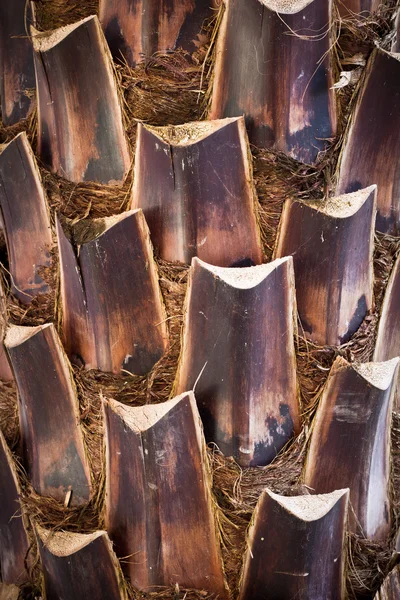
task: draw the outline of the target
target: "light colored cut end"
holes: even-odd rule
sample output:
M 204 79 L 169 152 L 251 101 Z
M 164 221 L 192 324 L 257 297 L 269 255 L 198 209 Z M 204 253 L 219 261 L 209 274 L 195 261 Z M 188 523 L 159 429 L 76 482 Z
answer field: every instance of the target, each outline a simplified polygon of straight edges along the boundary
M 33 47 L 36 52 L 45 52 L 51 49 L 61 42 L 75 30 L 85 23 L 91 20 L 97 20 L 97 15 L 92 15 L 75 23 L 52 30 L 44 32 L 40 32 L 33 27 L 31 29 Z
M 208 271 L 229 285 L 238 289 L 250 289 L 255 287 L 263 281 L 275 270 L 284 263 L 292 263 L 293 259 L 292 256 L 277 259 L 269 263 L 250 267 L 235 268 L 217 267 L 209 264 L 201 260 L 196 257 L 192 259 L 192 269 L 196 264 Z
M 61 557 L 69 556 L 78 552 L 98 538 L 108 534 L 104 531 L 100 531 L 90 534 L 83 534 L 60 531 L 62 532 L 53 532 L 37 526 L 36 530 L 39 537 L 50 553 L 56 556 Z
M 392 383 L 394 376 L 400 360 L 400 358 L 397 357 L 390 360 L 382 362 L 357 363 L 353 365 L 354 370 L 369 383 L 376 388 L 384 391 L 388 389 Z
M 282 14 L 293 14 L 297 13 L 301 11 L 313 2 L 315 0 L 259 0 L 262 5 L 266 6 L 270 10 Z
M 84 219 L 72 225 L 70 229 L 75 244 L 82 245 L 93 241 L 99 238 L 114 226 L 137 213 L 142 213 L 142 209 L 138 208 L 115 215 L 96 219 Z
M 174 408 L 179 402 L 188 397 L 192 403 L 195 403 L 193 392 L 186 392 L 178 396 L 161 404 L 145 405 L 141 407 L 130 407 L 114 400 L 107 400 L 108 404 L 111 410 L 115 413 L 135 432 L 139 433 L 147 430 L 151 428 Z
M 243 120 L 243 117 L 235 117 L 209 121 L 194 122 L 181 125 L 160 127 L 143 126 L 154 135 L 164 142 L 174 146 L 189 146 L 202 140 L 231 123 Z
M 326 494 L 308 495 L 285 497 L 274 493 L 268 489 L 264 489 L 264 493 L 290 513 L 300 520 L 307 522 L 315 521 L 320 519 L 327 515 L 340 499 L 344 496 L 349 494 L 349 488 L 339 490 Z
M 5 144 L 1 144 L 0 147 L 0 157 L 6 149 L 15 144 L 20 137 L 22 142 L 27 148 L 31 148 L 30 147 L 27 136 L 25 131 L 23 131 L 18 134 L 9 142 Z
M 11 325 L 7 328 L 6 335 L 4 341 L 4 345 L 8 348 L 12 348 L 16 347 L 20 345 L 38 333 L 48 328 L 52 328 L 54 331 L 54 326 L 51 322 L 43 325 L 32 327 L 19 326 Z
M 356 192 L 345 194 L 327 199 L 326 202 L 319 203 L 315 202 L 302 201 L 301 203 L 309 207 L 318 212 L 337 219 L 342 219 L 350 217 L 357 213 L 368 199 L 372 193 L 376 193 L 377 185 L 373 185 Z

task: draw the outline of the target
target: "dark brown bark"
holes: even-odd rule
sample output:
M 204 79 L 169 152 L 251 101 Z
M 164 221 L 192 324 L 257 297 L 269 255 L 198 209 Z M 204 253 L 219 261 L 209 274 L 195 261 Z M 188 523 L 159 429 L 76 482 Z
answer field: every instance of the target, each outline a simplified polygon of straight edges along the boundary
M 147 590 L 178 584 L 182 587 L 204 590 L 225 597 L 225 587 L 219 543 L 213 510 L 207 461 L 200 419 L 193 393 L 189 392 L 162 404 L 131 408 L 114 401 L 105 404 L 106 438 L 106 527 L 120 557 L 131 556 L 135 559 L 123 563 L 123 567 L 133 586 L 141 590 Z
M 396 15 L 395 22 L 395 28 L 394 26 L 395 31 L 393 40 L 391 50 L 394 53 L 399 53 L 400 49 L 400 8 L 399 8 Z
M 400 600 L 400 565 L 397 565 L 390 573 L 386 578 L 382 586 L 375 596 L 373 600 Z
M 350 364 L 338 356 L 332 368 L 316 415 L 311 442 L 307 458 L 304 476 L 305 484 L 318 493 L 326 493 L 338 488 L 346 486 L 350 487 L 350 500 L 352 508 L 349 514 L 349 529 L 371 539 L 384 540 L 390 531 L 391 518 L 389 489 L 390 471 L 390 430 L 393 395 L 397 375 L 399 358 L 383 363 Z
M 25 131 L 11 141 L 2 151 L 0 155 L 0 208 L 7 248 L 12 291 L 17 298 L 24 303 L 29 303 L 36 295 L 49 292 L 49 287 L 43 278 L 43 269 L 50 266 L 50 251 L 53 245 L 49 212 L 43 189 L 39 171 Z
M 239 600 L 320 600 L 345 600 L 345 582 L 344 567 L 346 558 L 344 544 L 345 540 L 348 500 L 348 489 L 335 491 L 330 494 L 315 496 L 310 495 L 286 497 L 280 496 L 266 489 L 262 494 L 256 507 L 248 538 L 248 548 L 245 558 Z
M 32 46 L 27 31 L 31 18 L 29 3 L 24 0 L 0 0 L 0 91 L 2 119 L 4 126 L 13 125 L 29 115 L 33 104 L 32 93 L 35 87 L 35 77 Z
M 130 166 L 130 157 L 122 120 L 122 115 L 112 63 L 112 59 L 97 17 L 93 15 L 77 23 L 46 33 L 34 32 L 33 40 L 38 99 L 38 153 L 41 159 L 52 171 L 65 178 L 75 182 L 88 181 L 113 184 L 122 183 Z
M 225 455 L 232 456 L 244 467 L 268 464 L 300 428 L 294 339 L 296 311 L 293 263 L 291 257 L 268 264 L 244 269 L 230 269 L 213 267 L 197 259 L 193 259 L 187 295 L 182 349 L 175 384 L 175 393 L 180 393 L 194 388 L 207 442 L 215 442 Z
M 29 547 L 29 542 L 19 500 L 21 492 L 15 464 L 3 435 L 0 430 L 0 571 L 1 579 L 4 583 L 20 585 L 28 581 L 27 565 L 26 560 Z
M 333 137 L 336 131 L 336 109 L 334 97 L 330 48 L 331 0 L 312 0 L 308 3 L 299 1 L 293 3 L 293 12 L 289 15 L 282 5 L 289 3 L 257 0 L 226 0 L 226 8 L 218 38 L 213 92 L 210 119 L 245 115 L 250 141 L 258 146 L 283 151 L 298 160 L 308 163 L 314 163 L 319 152 L 327 146 L 326 140 Z
M 378 8 L 380 3 L 379 0 L 335 0 L 338 7 L 340 16 L 344 18 L 350 18 L 355 17 L 361 14 L 361 18 L 367 18 L 369 14 L 375 12 Z
M 200 35 L 203 22 L 213 14 L 212 9 L 215 3 L 211 0 L 100 0 L 99 16 L 104 32 L 114 58 L 119 59 L 123 58 L 130 66 L 134 66 L 143 60 L 143 56 L 150 57 L 156 52 L 167 52 L 181 47 L 188 52 L 194 52 L 198 47 L 203 45 L 204 41 Z
M 377 336 L 373 361 L 378 362 L 385 361 L 400 356 L 400 255 L 395 264 L 387 286 L 382 307 Z M 395 410 L 400 408 L 400 385 L 398 380 L 395 396 L 394 406 Z
M 102 219 L 82 221 L 69 231 L 70 240 L 57 220 L 57 229 L 61 268 L 61 289 L 63 313 L 63 332 L 66 351 L 73 362 L 83 364 L 89 369 L 96 368 L 117 373 L 123 370 L 142 375 L 148 372 L 165 352 L 168 344 L 168 331 L 165 311 L 159 286 L 157 269 L 153 258 L 148 229 L 141 209 Z
M 376 185 L 356 193 L 340 196 L 324 202 L 315 202 L 287 201 L 282 214 L 275 252 L 276 257 L 293 255 L 298 309 L 304 332 L 311 340 L 321 345 L 339 345 L 347 342 L 359 327 L 373 304 L 373 273 L 372 262 L 376 205 Z
M 112 548 L 112 545 L 105 530 L 89 534 L 81 534 L 66 532 L 51 532 L 37 527 L 37 538 L 44 575 L 44 590 L 46 600 L 116 600 L 127 600 L 127 595 L 120 566 Z
M 374 49 L 365 69 L 362 87 L 346 133 L 342 152 L 339 161 L 337 194 L 352 192 L 373 184 L 378 184 L 376 230 L 398 236 L 400 232 L 400 62 L 399 57 L 380 49 Z
M 153 244 L 163 260 L 189 263 L 194 255 L 212 264 L 222 266 L 246 266 L 262 263 L 261 240 L 256 218 L 256 197 L 252 182 L 251 157 L 243 118 L 156 128 L 139 125 L 136 146 L 135 171 L 132 208 L 142 208 L 149 226 Z
M 69 363 L 65 355 L 56 331 L 52 324 L 35 327 L 8 327 L 5 344 L 18 388 L 20 424 L 24 461 L 32 486 L 40 495 L 53 497 L 63 503 L 67 493 L 72 492 L 71 505 L 78 505 L 89 501 L 91 489 L 89 469 L 85 453 L 81 428 L 78 401 Z

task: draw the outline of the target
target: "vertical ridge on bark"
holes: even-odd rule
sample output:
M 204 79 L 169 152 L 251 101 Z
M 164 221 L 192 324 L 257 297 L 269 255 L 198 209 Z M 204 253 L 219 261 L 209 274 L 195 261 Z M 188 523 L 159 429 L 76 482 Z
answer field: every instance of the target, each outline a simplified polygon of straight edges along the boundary
M 16 136 L 13 140 L 0 150 L 0 208 L 7 248 L 12 293 L 22 302 L 27 304 L 37 295 L 49 292 L 49 286 L 44 280 L 42 270 L 50 265 L 50 251 L 53 245 L 49 211 L 36 161 L 25 132 Z
M 28 116 L 31 110 L 33 103 L 31 92 L 35 86 L 35 77 L 32 46 L 26 29 L 31 18 L 31 12 L 29 4 L 24 0 L 0 0 L 0 88 L 1 110 L 3 124 L 7 127 L 15 124 Z
M 148 228 L 141 210 L 134 210 L 111 217 L 80 221 L 67 232 L 70 240 L 57 219 L 57 231 L 61 268 L 61 288 L 64 344 L 68 355 L 73 362 L 84 363 L 87 369 L 96 368 L 117 373 L 122 370 L 141 375 L 147 373 L 162 356 L 168 346 L 168 330 L 165 310 L 158 281 L 157 268 L 153 257 Z
M 256 216 L 256 197 L 252 177 L 251 157 L 243 117 L 209 122 L 198 122 L 175 126 L 161 127 L 150 127 L 139 124 L 136 147 L 132 208 L 142 208 L 149 226 L 153 243 L 161 258 L 170 261 L 178 261 L 189 264 L 194 255 L 217 266 L 246 266 L 262 263 L 261 239 Z
M 330 50 L 332 15 L 331 0 L 312 0 L 308 2 L 260 2 L 256 0 L 225 0 L 226 7 L 217 42 L 217 50 L 210 119 L 245 115 L 251 144 L 284 152 L 296 159 L 308 163 L 316 162 L 319 151 L 326 149 L 327 140 L 336 135 L 336 110 Z
M 111 56 L 97 17 L 91 16 L 72 25 L 65 26 L 53 31 L 42 33 L 33 30 L 33 41 L 38 100 L 38 153 L 41 159 L 52 171 L 73 182 L 90 181 L 112 184 L 122 183 L 130 166 L 129 151 L 123 125 L 121 109 Z
M 131 408 L 113 400 L 104 404 L 106 429 L 106 485 L 105 516 L 106 528 L 120 557 L 131 556 L 131 560 L 122 564 L 125 572 L 136 589 L 149 591 L 161 586 L 178 585 L 185 588 L 201 589 L 225 597 L 226 591 L 209 478 L 209 470 L 200 420 L 193 393 L 189 392 L 161 404 Z
M 106 531 L 99 531 L 89 534 L 83 534 L 67 532 L 52 532 L 37 526 L 36 533 L 44 575 L 44 591 L 46 600 L 103 600 L 124 600 L 128 599 L 119 562 L 115 555 Z
M 186 301 L 182 347 L 177 373 L 174 392 L 181 393 L 188 389 L 194 389 L 205 432 L 206 441 L 215 443 L 225 455 L 232 456 L 244 467 L 268 464 L 300 428 L 294 337 L 296 329 L 296 309 L 293 261 L 291 257 L 255 267 L 231 269 L 214 267 L 195 258 L 192 263 Z
M 376 362 L 382 362 L 400 356 L 400 255 L 396 261 L 394 266 L 386 289 L 380 317 L 375 347 L 373 359 Z M 400 408 L 400 387 L 398 381 L 395 397 L 394 406 L 395 410 Z
M 352 509 L 349 514 L 349 526 L 350 530 L 371 539 L 384 540 L 390 532 L 391 517 L 389 487 L 390 473 L 390 432 L 393 394 L 397 377 L 399 357 L 383 363 L 350 364 L 339 356 L 334 363 L 327 381 L 316 416 L 304 473 L 305 484 L 318 493 L 326 493 L 343 486 L 349 486 Z
M 346 132 L 341 155 L 339 159 L 337 193 L 339 194 L 356 191 L 372 184 L 378 184 L 376 230 L 391 235 L 399 235 L 400 231 L 400 61 L 399 55 L 376 48 L 371 54 L 364 72 L 362 86 Z
M 7 584 L 23 585 L 29 579 L 25 561 L 30 547 L 19 500 L 21 492 L 15 463 L 2 432 L 0 430 L 0 566 L 1 580 Z
M 296 295 L 299 314 L 305 334 L 313 341 L 321 345 L 339 345 L 347 342 L 357 330 L 373 305 L 373 255 L 374 227 L 376 211 L 376 186 L 372 186 L 358 192 L 332 198 L 323 203 L 289 200 L 285 203 L 280 223 L 274 257 L 293 256 L 296 285 Z
M 49 324 L 36 327 L 9 326 L 5 340 L 5 344 L 18 388 L 20 425 L 24 460 L 32 486 L 40 495 L 53 497 L 63 503 L 67 494 L 72 492 L 71 504 L 76 506 L 88 501 L 91 493 L 90 474 L 84 446 L 76 391 L 69 364 L 53 324 Z
M 255 510 L 248 536 L 248 549 L 245 556 L 239 600 L 291 600 L 295 598 L 301 600 L 345 600 L 345 553 L 344 548 L 348 507 L 349 489 L 337 490 L 329 494 L 282 497 L 265 488 L 261 496 Z
M 399 600 L 400 596 L 400 565 L 397 565 L 389 574 L 384 581 L 380 589 L 374 597 L 374 600 Z
M 212 0 L 168 0 L 164 2 L 153 0 L 100 0 L 99 11 L 99 17 L 108 43 L 115 59 L 123 59 L 132 67 L 145 58 L 149 58 L 156 52 L 166 53 L 179 47 L 191 53 L 204 44 L 200 34 L 203 22 L 212 15 L 212 8 L 216 3 Z

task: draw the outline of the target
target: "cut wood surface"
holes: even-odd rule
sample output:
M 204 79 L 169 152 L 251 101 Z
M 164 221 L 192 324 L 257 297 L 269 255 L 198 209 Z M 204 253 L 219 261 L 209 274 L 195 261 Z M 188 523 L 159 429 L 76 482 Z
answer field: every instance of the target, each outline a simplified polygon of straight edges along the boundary
M 10 326 L 4 342 L 9 356 L 19 394 L 19 412 L 24 461 L 33 487 L 40 495 L 53 497 L 61 502 L 65 501 L 67 493 L 72 493 L 70 505 L 79 505 L 89 500 L 91 490 L 89 469 L 85 453 L 81 428 L 78 401 L 70 367 L 53 324 L 34 327 L 24 327 Z
M 111 543 L 105 530 L 89 534 L 83 534 L 67 532 L 53 532 L 37 527 L 37 538 L 44 575 L 44 591 L 46 600 L 127 600 L 127 595 L 119 563 L 113 551 Z
M 372 263 L 376 206 L 376 185 L 355 193 L 345 195 L 322 202 L 307 202 L 287 200 L 281 218 L 275 253 L 275 258 L 293 255 L 298 309 L 304 332 L 308 338 L 320 345 L 339 345 L 347 342 L 357 330 L 373 305 L 373 267 Z
M 300 428 L 294 340 L 296 312 L 293 261 L 290 257 L 267 264 L 254 267 L 231 269 L 214 267 L 195 258 L 192 263 L 186 302 L 183 341 L 175 385 L 175 394 L 194 388 L 207 442 L 214 442 L 226 456 L 232 456 L 243 466 L 267 465 Z
M 3 583 L 0 582 L 0 600 L 18 600 L 20 596 L 20 589 L 18 586 L 14 585 L 10 585 Z
M 387 52 L 381 49 L 376 48 L 371 55 L 364 71 L 364 77 L 361 90 L 346 133 L 343 147 L 339 161 L 337 194 L 352 192 L 373 184 L 378 184 L 377 203 L 378 212 L 376 222 L 377 230 L 390 235 L 400 235 L 400 55 Z
M 162 356 L 168 346 L 168 331 L 165 311 L 159 286 L 157 269 L 153 258 L 148 229 L 141 209 L 102 219 L 83 220 L 65 231 L 57 219 L 57 230 L 61 267 L 61 287 L 64 343 L 68 355 L 74 363 L 84 363 L 87 369 L 96 368 L 117 373 L 122 370 L 141 375 L 147 373 Z
M 210 118 L 232 117 L 245 114 L 251 143 L 284 152 L 296 159 L 308 163 L 315 162 L 319 151 L 326 147 L 328 139 L 334 137 L 336 130 L 336 112 L 332 73 L 330 48 L 331 0 L 288 1 L 225 0 L 226 8 L 218 38 L 215 71 Z
M 350 364 L 339 356 L 334 363 L 327 381 L 316 416 L 304 474 L 304 483 L 317 493 L 326 493 L 343 486 L 349 486 L 351 509 L 349 513 L 349 529 L 365 537 L 375 540 L 384 540 L 390 532 L 391 518 L 389 489 L 390 485 L 390 430 L 393 395 L 397 377 L 399 359 L 378 363 Z
M 1 431 L 0 432 L 0 567 L 1 579 L 4 583 L 20 585 L 28 582 L 27 562 L 26 562 L 29 546 L 30 546 L 19 500 L 21 492 L 14 460 Z
M 340 16 L 343 18 L 350 18 L 357 17 L 361 14 L 361 18 L 367 19 L 369 15 L 377 10 L 380 4 L 380 0 L 336 0 L 337 7 L 338 7 Z
M 204 21 L 213 15 L 214 0 L 168 0 L 164 2 L 149 0 L 100 0 L 99 15 L 108 44 L 115 59 L 124 59 L 130 66 L 134 66 L 145 58 L 150 58 L 154 53 L 159 52 L 165 53 L 177 48 L 182 48 L 191 53 L 204 44 L 205 40 L 200 34 Z
M 35 84 L 35 76 L 32 45 L 27 31 L 31 18 L 30 3 L 25 0 L 0 0 L 0 82 L 1 116 L 3 125 L 7 127 L 15 124 L 28 116 L 33 105 L 33 99 Z
M 254 513 L 251 527 L 249 531 L 239 600 L 344 600 L 345 596 L 345 577 L 344 568 L 346 555 L 344 547 L 348 506 L 348 489 L 338 490 L 328 494 L 285 497 L 273 493 L 267 488 L 261 495 Z
M 373 600 L 400 600 L 400 565 L 397 565 L 390 573 L 386 578 L 382 586 L 375 596 Z
M 12 293 L 23 303 L 29 303 L 36 295 L 45 293 L 49 291 L 49 287 L 43 278 L 43 270 L 50 265 L 50 251 L 53 245 L 49 211 L 43 189 L 38 167 L 25 132 L 22 132 L 0 151 L 0 208 L 7 248 Z
M 89 181 L 118 184 L 122 183 L 130 166 L 130 157 L 122 119 L 122 113 L 110 53 L 97 17 L 91 16 L 77 23 L 44 33 L 33 31 L 34 58 L 36 73 L 38 101 L 38 154 L 43 162 L 55 173 L 74 182 Z
M 252 180 L 251 157 L 243 117 L 209 122 L 196 122 L 178 126 L 156 127 L 138 126 L 132 208 L 142 208 L 150 229 L 152 241 L 161 258 L 165 260 L 189 263 L 194 256 L 218 266 L 246 266 L 262 263 L 261 241 L 256 216 L 256 198 Z
M 377 362 L 385 361 L 400 356 L 400 255 L 396 261 L 391 274 L 386 290 L 382 307 L 377 336 L 373 360 Z M 398 381 L 395 396 L 394 406 L 395 410 L 400 410 L 400 386 Z
M 105 515 L 106 527 L 119 557 L 132 557 L 122 565 L 134 588 L 148 591 L 161 586 L 175 586 L 204 590 L 225 597 L 225 587 L 216 522 L 214 518 L 207 459 L 201 424 L 193 393 L 189 392 L 161 404 L 138 407 L 129 407 L 115 401 L 105 402 L 106 440 L 106 486 Z

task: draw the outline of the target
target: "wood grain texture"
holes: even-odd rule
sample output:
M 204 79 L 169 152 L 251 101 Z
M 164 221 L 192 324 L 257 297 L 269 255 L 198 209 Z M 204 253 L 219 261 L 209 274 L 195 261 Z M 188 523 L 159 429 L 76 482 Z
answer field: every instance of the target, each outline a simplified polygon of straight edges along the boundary
M 204 44 L 201 34 L 203 22 L 213 15 L 214 0 L 100 0 L 99 11 L 99 17 L 108 43 L 115 59 L 124 59 L 130 66 L 134 66 L 145 57 L 149 58 L 156 52 L 165 53 L 178 48 L 182 48 L 191 53 Z
M 343 486 L 349 486 L 352 509 L 349 514 L 349 530 L 373 540 L 384 540 L 390 532 L 391 518 L 389 489 L 390 481 L 390 431 L 393 396 L 397 375 L 399 358 L 382 363 L 349 364 L 339 356 L 334 363 L 327 381 L 316 416 L 304 474 L 305 484 L 318 493 L 326 493 Z
M 92 16 L 76 23 L 44 34 L 33 31 L 33 40 L 38 100 L 38 134 L 37 151 L 41 159 L 52 171 L 73 182 L 90 181 L 113 184 L 122 183 L 130 166 L 130 157 L 122 120 L 122 113 L 112 63 L 112 59 L 97 17 Z
M 339 160 L 337 194 L 352 192 L 373 184 L 378 184 L 376 230 L 392 235 L 399 235 L 400 231 L 400 62 L 399 57 L 377 48 L 372 53 L 365 69 L 362 86 L 346 132 L 343 148 Z
M 183 340 L 174 390 L 176 395 L 194 387 L 207 442 L 214 442 L 226 456 L 232 456 L 244 467 L 268 464 L 300 428 L 294 339 L 296 311 L 293 264 L 291 257 L 265 265 L 240 269 L 215 268 L 195 258 L 192 263 L 185 308 Z
M 252 180 L 251 158 L 243 117 L 210 122 L 201 122 L 169 127 L 147 127 L 139 124 L 137 137 L 132 208 L 142 208 L 149 226 L 153 243 L 161 258 L 170 261 L 178 261 L 189 264 L 194 256 L 218 266 L 246 266 L 262 263 L 261 239 L 256 217 L 256 198 Z
M 218 536 L 213 511 L 207 460 L 199 415 L 193 393 L 189 392 L 162 404 L 131 408 L 114 401 L 105 404 L 106 440 L 106 486 L 105 517 L 106 527 L 119 557 L 132 556 L 131 560 L 123 562 L 123 569 L 134 587 L 141 590 L 154 590 L 159 586 L 168 586 L 177 584 L 181 587 L 203 590 L 226 597 L 226 592 Z
M 18 600 L 20 596 L 20 590 L 18 586 L 5 584 L 0 582 L 0 600 Z
M 348 489 L 335 491 L 331 494 L 284 497 L 273 493 L 267 488 L 261 495 L 254 513 L 247 541 L 248 549 L 245 556 L 239 600 L 329 600 L 342 600 L 346 599 L 344 569 L 346 554 L 344 544 L 345 540 L 348 500 Z
M 400 49 L 400 8 L 398 8 L 395 19 L 394 28 L 394 35 L 392 44 L 391 49 L 392 53 L 399 53 Z
M 397 565 L 390 573 L 386 578 L 383 584 L 380 589 L 375 596 L 373 600 L 400 600 L 400 565 Z
M 2 121 L 6 127 L 17 123 L 29 115 L 34 103 L 31 96 L 35 86 L 35 76 L 32 45 L 27 32 L 31 18 L 31 12 L 27 0 L 0 0 L 0 90 Z
M 21 492 L 15 463 L 4 437 L 0 430 L 0 566 L 1 580 L 6 584 L 22 585 L 28 581 L 28 574 L 25 561 L 30 546 L 27 534 L 19 500 Z
M 376 362 L 382 362 L 400 356 L 400 255 L 396 261 L 391 274 L 386 290 L 382 307 L 378 329 L 373 359 Z M 400 381 L 397 381 L 394 404 L 395 411 L 400 409 Z
M 297 304 L 302 326 L 307 337 L 321 345 L 340 345 L 348 341 L 357 330 L 373 305 L 373 267 L 372 263 L 375 219 L 376 211 L 376 185 L 356 193 L 333 198 L 326 202 L 311 203 L 290 200 L 286 202 L 282 213 L 275 252 L 276 258 L 292 255 L 294 262 Z
M 37 528 L 37 538 L 44 575 L 44 597 L 48 600 L 127 600 L 127 595 L 120 566 L 112 548 L 112 545 L 105 530 L 89 534 L 82 534 L 67 532 L 59 532 L 53 533 L 42 528 Z
M 22 132 L 1 150 L 0 157 L 0 208 L 7 248 L 12 293 L 21 301 L 27 305 L 35 296 L 49 292 L 49 286 L 43 279 L 42 269 L 50 266 L 50 252 L 53 245 L 49 211 L 36 161 L 25 132 Z
M 88 501 L 91 493 L 90 475 L 80 425 L 80 417 L 76 391 L 69 364 L 53 324 L 34 327 L 24 327 L 10 326 L 4 341 L 13 371 L 18 390 L 20 423 L 24 463 L 33 488 L 41 495 L 53 497 L 63 503 L 67 492 L 72 491 L 71 505 L 79 505 Z
M 63 333 L 66 352 L 74 363 L 84 363 L 87 369 L 98 369 L 118 373 L 122 370 L 141 375 L 147 373 L 166 351 L 168 344 L 168 331 L 165 311 L 159 286 L 157 269 L 153 258 L 148 229 L 141 209 L 102 219 L 81 221 L 68 232 L 70 240 L 57 220 L 57 230 L 61 267 L 61 290 L 63 313 Z
M 338 6 L 339 13 L 342 18 L 349 18 L 356 17 L 360 14 L 363 18 L 367 18 L 370 14 L 374 12 L 378 9 L 381 0 L 336 0 L 337 8 Z
M 331 0 L 314 0 L 302 9 L 292 14 L 279 13 L 262 4 L 257 0 L 225 0 L 226 8 L 218 38 L 215 71 L 210 119 L 245 115 L 249 134 L 250 142 L 258 146 L 282 151 L 305 163 L 315 163 L 319 151 L 327 146 L 326 140 L 336 135 L 336 110 L 333 83 L 330 49 Z

